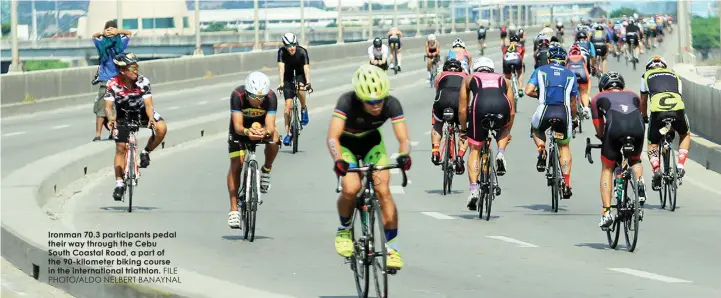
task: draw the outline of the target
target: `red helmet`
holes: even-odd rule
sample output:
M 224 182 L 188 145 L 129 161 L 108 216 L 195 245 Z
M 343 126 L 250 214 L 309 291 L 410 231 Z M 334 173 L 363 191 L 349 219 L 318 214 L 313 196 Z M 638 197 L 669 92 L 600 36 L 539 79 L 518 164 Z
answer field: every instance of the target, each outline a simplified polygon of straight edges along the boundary
M 581 54 L 581 50 L 579 45 L 575 44 L 573 45 L 572 45 L 569 51 L 569 55 L 579 55 Z

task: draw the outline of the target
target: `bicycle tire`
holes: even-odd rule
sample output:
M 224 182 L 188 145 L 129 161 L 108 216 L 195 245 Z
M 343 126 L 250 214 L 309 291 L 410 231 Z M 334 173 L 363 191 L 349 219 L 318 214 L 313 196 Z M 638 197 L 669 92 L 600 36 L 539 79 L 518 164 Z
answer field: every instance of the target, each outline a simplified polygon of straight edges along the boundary
M 580 101 L 577 105 L 577 113 L 579 113 L 579 115 L 577 115 L 579 121 L 578 130 L 579 133 L 583 133 L 583 128 L 582 124 L 584 119 L 585 118 L 580 115 L 583 115 L 583 110 L 581 107 Z
M 670 156 L 669 158 L 670 150 L 670 146 L 667 147 L 665 143 L 661 148 L 661 153 L 660 151 L 662 161 L 661 178 L 661 188 L 659 192 L 661 204 L 661 209 L 665 209 L 669 192 L 670 194 L 667 177 L 669 176 L 669 164 Z
M 450 195 L 452 192 L 452 187 L 453 179 L 455 175 L 455 157 L 456 149 L 455 134 L 453 131 L 449 131 L 448 136 L 448 148 L 449 166 L 447 169 L 446 174 L 448 177 L 447 191 Z
M 398 63 L 397 54 L 397 50 L 394 46 L 393 52 L 394 64 L 393 71 L 394 69 L 394 75 L 398 73 Z
M 549 153 L 546 157 L 550 157 L 549 165 L 548 165 L 551 169 L 551 183 L 552 199 L 552 203 L 551 208 L 554 213 L 558 213 L 559 191 L 560 191 L 559 187 L 560 183 L 558 167 L 559 162 L 556 157 L 556 152 L 555 145 L 550 147 Z
M 257 161 L 253 160 L 249 160 L 248 166 L 247 179 L 249 179 L 249 189 L 246 193 L 246 196 L 248 196 L 247 204 L 248 230 L 248 241 L 253 242 L 255 237 L 256 223 L 257 214 L 258 192 L 258 175 L 259 170 Z
M 383 219 L 378 201 L 375 197 L 371 199 L 372 212 L 369 212 L 369 219 L 371 231 L 370 236 L 374 244 L 372 248 L 373 249 L 372 256 L 374 279 L 377 297 L 388 297 L 388 277 L 387 262 L 388 250 L 386 246 L 385 229 L 383 225 Z M 374 233 L 373 230 L 377 223 L 378 233 Z M 380 244 L 376 246 L 376 239 L 380 240 Z M 378 273 L 380 273 L 381 284 L 379 284 L 379 278 Z
M 369 270 L 370 262 L 368 262 L 365 252 L 368 247 L 365 234 L 366 228 L 365 226 L 367 221 L 366 218 L 365 211 L 361 209 L 356 209 L 353 216 L 351 228 L 350 230 L 354 245 L 354 249 L 353 253 L 349 259 L 350 267 L 354 274 L 354 279 L 357 291 L 359 297 L 368 297 L 370 279 Z M 355 226 L 358 222 L 360 226 L 360 236 L 356 239 L 356 233 Z
M 624 234 L 626 243 L 626 247 L 629 252 L 633 252 L 635 250 L 638 238 L 639 223 L 640 211 L 639 207 L 640 207 L 638 192 L 638 185 L 635 178 L 633 180 L 634 174 L 626 172 L 627 177 L 624 182 L 624 212 L 625 214 L 623 222 L 624 226 Z M 633 201 L 630 201 L 628 189 L 630 183 L 633 199 Z M 633 236 L 629 239 L 629 232 L 633 231 Z M 629 168 L 627 171 L 631 171 Z
M 239 178 L 238 190 L 237 193 L 237 203 L 238 211 L 240 212 L 241 220 L 240 224 L 244 239 L 248 239 L 248 224 L 247 205 L 245 202 L 245 197 L 244 193 L 246 180 L 245 177 L 245 172 L 243 169 Z
M 678 179 L 678 170 L 677 163 L 673 162 L 671 167 L 673 170 L 670 176 L 670 192 L 668 200 L 669 206 L 669 211 L 675 212 L 677 199 Z M 669 160 L 676 160 L 673 151 L 669 150 Z
M 299 126 L 298 108 L 295 102 L 298 99 L 294 98 L 293 106 L 291 126 L 291 131 L 292 153 L 294 154 L 298 152 L 298 148 L 299 130 L 298 128 Z
M 132 211 L 132 207 L 134 187 L 135 176 L 136 158 L 135 153 L 136 155 L 136 150 L 134 145 L 130 145 L 128 152 L 129 156 L 128 157 L 128 163 L 126 169 L 126 173 L 127 177 L 126 181 L 126 185 L 128 188 L 128 212 L 131 213 Z
M 490 147 L 490 138 L 487 142 L 488 150 L 489 151 L 487 161 L 486 161 L 488 168 L 487 167 L 488 173 L 488 189 L 487 193 L 485 197 L 486 221 L 490 221 L 491 213 L 492 203 L 495 197 L 495 186 L 497 177 L 495 173 L 495 161 L 493 157 L 492 151 Z

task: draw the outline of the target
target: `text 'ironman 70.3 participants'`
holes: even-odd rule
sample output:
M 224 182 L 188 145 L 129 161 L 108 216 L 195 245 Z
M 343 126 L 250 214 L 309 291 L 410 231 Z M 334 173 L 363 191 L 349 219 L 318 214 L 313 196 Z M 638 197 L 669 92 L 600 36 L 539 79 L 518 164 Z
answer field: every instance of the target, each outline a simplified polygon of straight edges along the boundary
M 178 232 L 115 232 L 85 231 L 84 232 L 64 233 L 48 232 L 48 279 L 51 284 L 76 283 L 182 283 L 177 268 L 166 256 L 166 250 L 159 245 L 160 240 L 167 240 L 176 238 Z

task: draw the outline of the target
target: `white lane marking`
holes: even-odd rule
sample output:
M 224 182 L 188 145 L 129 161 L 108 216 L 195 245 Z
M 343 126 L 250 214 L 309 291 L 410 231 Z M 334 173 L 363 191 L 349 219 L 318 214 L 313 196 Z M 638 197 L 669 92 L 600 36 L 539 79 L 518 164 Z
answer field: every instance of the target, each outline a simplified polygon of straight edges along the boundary
M 420 143 L 416 141 L 412 141 L 411 144 L 412 147 L 414 147 L 418 145 Z
M 230 100 L 229 99 L 228 97 L 223 97 L 218 99 L 220 101 Z
M 202 102 L 198 102 L 197 105 L 204 105 L 208 103 L 207 101 L 200 101 Z
M 432 130 L 430 130 L 426 132 L 425 131 L 424 135 L 428 135 L 431 134 Z
M 20 132 L 15 132 L 3 134 L 3 137 L 8 137 L 20 135 L 26 134 L 26 132 L 22 131 L 18 131 Z
M 390 173 L 393 174 L 399 174 L 401 173 L 400 169 L 396 168 L 392 169 L 390 169 Z
M 435 212 L 421 212 L 422 214 L 438 219 L 442 220 L 455 219 L 455 218 L 441 213 Z
M 174 110 L 179 109 L 179 106 L 174 106 L 167 108 L 167 110 Z
M 70 126 L 71 125 L 63 124 L 61 125 L 53 126 L 51 129 L 55 130 L 65 128 Z
M 392 185 L 388 188 L 390 188 L 390 192 L 393 194 L 405 194 L 405 192 L 402 186 L 398 185 Z
M 488 238 L 499 240 L 510 243 L 513 243 L 518 245 L 518 247 L 538 247 L 538 246 L 512 238 L 503 236 L 485 236 Z
M 626 268 L 606 268 L 613 271 L 614 271 L 623 273 L 640 277 L 650 279 L 656 280 L 669 283 L 691 283 L 691 281 L 679 279 L 671 277 L 660 275 L 654 273 Z
M 390 156 L 390 160 L 394 160 L 398 158 L 397 157 L 400 155 L 398 153 L 394 153 Z
M 2 281 L 2 287 L 7 289 L 15 293 L 20 296 L 26 296 L 26 293 L 15 290 L 12 286 L 12 284 L 5 281 Z

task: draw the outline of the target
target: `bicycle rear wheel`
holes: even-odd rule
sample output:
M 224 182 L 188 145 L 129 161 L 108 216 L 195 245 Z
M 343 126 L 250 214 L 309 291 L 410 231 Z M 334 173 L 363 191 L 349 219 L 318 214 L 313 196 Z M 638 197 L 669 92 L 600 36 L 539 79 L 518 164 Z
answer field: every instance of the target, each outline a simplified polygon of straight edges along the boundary
M 368 236 L 371 242 L 369 249 L 370 260 L 373 266 L 373 271 L 374 283 L 377 295 L 377 297 L 388 297 L 388 280 L 387 276 L 389 272 L 386 267 L 387 263 L 388 250 L 386 246 L 386 242 L 385 231 L 380 207 L 377 199 L 373 198 L 371 201 L 372 210 L 369 214 L 369 222 L 370 232 Z M 393 274 L 396 272 L 391 272 L 389 273 Z
M 669 176 L 669 190 L 670 192 L 668 198 L 669 198 L 668 203 L 669 203 L 670 211 L 675 211 L 676 207 L 677 197 L 678 179 L 678 170 L 677 165 L 674 161 L 676 160 L 673 151 L 669 150 L 669 158 L 671 161 L 671 168 L 672 170 Z
M 128 149 L 128 161 L 126 169 L 126 185 L 128 189 L 128 212 L 130 213 L 132 212 L 132 208 L 134 189 L 134 183 L 136 178 L 135 174 L 136 160 L 136 150 L 134 145 L 130 145 Z
M 299 151 L 298 150 L 299 131 L 300 131 L 299 127 L 300 127 L 298 112 L 298 107 L 295 102 L 298 99 L 294 98 L 293 109 L 292 114 L 291 129 L 292 137 L 291 135 L 292 141 L 291 139 L 292 145 L 292 153 L 294 154 Z
M 550 158 L 549 162 L 549 166 L 551 169 L 551 180 L 552 202 L 552 211 L 556 213 L 558 212 L 559 195 L 562 190 L 560 188 L 560 174 L 559 161 L 557 156 L 555 147 L 553 145 L 549 151 L 548 158 Z
M 441 168 L 442 166 L 443 180 L 442 191 L 443 195 L 450 193 L 449 186 L 450 181 L 448 174 L 450 166 L 451 168 L 450 153 L 451 149 L 448 141 L 449 135 L 446 129 L 447 123 L 444 127 L 444 133 L 443 146 L 442 159 Z
M 668 182 L 668 178 L 671 174 L 669 165 L 671 149 L 665 145 L 660 148 L 661 150 L 662 167 L 661 172 L 661 190 L 660 188 L 659 193 L 661 204 L 661 208 L 665 209 L 668 197 L 669 197 L 670 191 Z
M 495 191 L 497 176 L 496 177 L 495 162 L 490 145 L 490 139 L 487 143 L 488 149 L 488 157 L 486 163 L 488 168 L 487 169 L 488 173 L 487 178 L 488 187 L 487 185 L 487 192 L 485 196 L 486 221 L 490 220 L 491 213 L 492 203 L 495 198 Z
M 354 245 L 354 251 L 348 261 L 353 272 L 357 291 L 359 297 L 368 297 L 370 277 L 369 272 L 370 263 L 366 253 L 368 250 L 368 243 L 366 233 L 368 220 L 366 211 L 357 208 L 353 217 L 351 232 Z M 357 230 L 359 233 L 355 234 Z
M 488 141 L 480 150 L 479 156 L 480 160 L 480 168 L 479 177 L 477 183 L 479 187 L 479 192 L 480 192 L 478 200 L 476 204 L 477 205 L 478 217 L 479 219 L 483 219 L 484 209 L 485 205 L 485 201 L 487 194 L 486 186 L 489 181 L 488 174 L 487 172 L 489 160 L 486 155 L 488 154 Z
M 258 177 L 259 169 L 258 164 L 255 160 L 251 160 L 248 164 L 247 181 L 249 182 L 246 194 L 248 196 L 247 205 L 247 218 L 248 230 L 247 228 L 248 237 L 247 237 L 250 242 L 254 241 L 256 226 L 257 211 L 258 201 Z
M 638 186 L 636 179 L 630 178 L 634 176 L 631 172 L 629 177 L 624 180 L 624 205 L 622 210 L 624 214 L 623 222 L 624 228 L 624 233 L 627 250 L 632 253 L 635 250 L 638 238 L 640 212 L 639 205 Z M 627 191 L 630 185 L 631 192 Z M 630 232 L 633 235 L 629 235 Z

